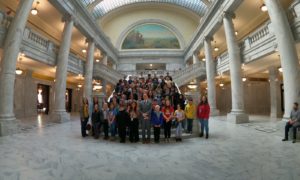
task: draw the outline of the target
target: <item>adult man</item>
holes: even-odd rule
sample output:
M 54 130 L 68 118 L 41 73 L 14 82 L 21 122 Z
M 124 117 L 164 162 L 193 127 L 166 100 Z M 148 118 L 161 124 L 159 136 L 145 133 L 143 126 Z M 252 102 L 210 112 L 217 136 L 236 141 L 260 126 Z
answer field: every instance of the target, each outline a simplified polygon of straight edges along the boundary
M 290 116 L 290 120 L 286 123 L 285 130 L 285 138 L 281 141 L 288 141 L 288 137 L 289 129 L 292 128 L 293 128 L 293 141 L 291 142 L 296 143 L 296 138 L 297 128 L 300 128 L 300 112 L 298 108 L 298 104 L 299 103 L 295 102 L 293 107 L 293 111 L 292 109 Z
M 139 104 L 140 122 L 141 120 L 142 136 L 143 144 L 146 143 L 150 143 L 151 130 L 150 121 L 151 117 L 152 103 L 148 98 L 148 97 L 147 93 L 143 93 L 143 100 L 141 100 Z M 146 130 L 147 132 L 147 140 L 146 137 Z

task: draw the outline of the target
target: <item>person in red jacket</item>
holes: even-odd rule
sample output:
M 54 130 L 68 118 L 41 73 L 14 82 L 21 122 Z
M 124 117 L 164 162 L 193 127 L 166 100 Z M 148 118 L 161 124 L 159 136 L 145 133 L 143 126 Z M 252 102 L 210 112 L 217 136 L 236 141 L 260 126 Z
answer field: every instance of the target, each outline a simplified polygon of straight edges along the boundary
M 210 112 L 210 107 L 208 103 L 207 98 L 206 96 L 203 96 L 200 103 L 198 104 L 197 109 L 197 118 L 199 119 L 201 128 L 200 137 L 203 137 L 204 133 L 204 129 L 206 133 L 206 139 L 208 139 L 209 135 L 209 128 L 208 123 Z

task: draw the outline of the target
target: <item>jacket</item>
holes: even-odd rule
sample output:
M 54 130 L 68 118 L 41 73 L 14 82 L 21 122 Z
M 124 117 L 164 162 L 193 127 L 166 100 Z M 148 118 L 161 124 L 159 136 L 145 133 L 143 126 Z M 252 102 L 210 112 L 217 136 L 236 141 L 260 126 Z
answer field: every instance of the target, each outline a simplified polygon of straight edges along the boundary
M 161 126 L 163 123 L 163 116 L 162 112 L 159 112 L 159 118 L 154 110 L 153 112 L 152 110 L 151 119 L 151 124 L 154 126 L 159 126 L 157 125 Z
M 185 115 L 187 119 L 194 119 L 195 117 L 195 105 L 194 104 L 190 105 L 191 104 L 187 104 L 185 108 Z
M 210 115 L 210 108 L 209 104 L 199 104 L 197 107 L 197 118 L 201 119 L 208 120 Z

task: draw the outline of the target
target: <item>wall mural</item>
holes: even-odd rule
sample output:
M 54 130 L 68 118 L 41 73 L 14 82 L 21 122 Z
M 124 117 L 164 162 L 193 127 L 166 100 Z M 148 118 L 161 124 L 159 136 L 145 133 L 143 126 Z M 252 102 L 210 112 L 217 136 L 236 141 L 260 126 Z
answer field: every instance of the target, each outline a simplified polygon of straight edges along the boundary
M 137 26 L 132 30 L 131 30 L 125 39 L 122 44 L 122 49 L 180 49 L 180 44 L 175 34 L 165 27 L 161 25 L 157 24 L 144 24 L 142 25 Z

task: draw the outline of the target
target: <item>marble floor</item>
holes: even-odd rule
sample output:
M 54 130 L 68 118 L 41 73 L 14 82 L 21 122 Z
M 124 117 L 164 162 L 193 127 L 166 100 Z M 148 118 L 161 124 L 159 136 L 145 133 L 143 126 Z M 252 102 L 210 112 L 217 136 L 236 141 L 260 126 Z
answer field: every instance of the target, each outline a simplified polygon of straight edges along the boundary
M 251 124 L 237 125 L 227 122 L 224 117 L 218 117 L 210 120 L 211 135 L 209 140 L 197 138 L 186 138 L 182 143 L 140 144 L 122 144 L 89 138 L 83 139 L 80 135 L 80 124 L 77 116 L 72 116 L 72 121 L 64 123 L 42 123 L 37 120 L 28 121 L 32 127 L 13 135 L 0 138 L 0 180 L 92 180 L 96 179 L 111 180 L 163 180 L 202 180 L 235 180 L 272 180 L 279 179 L 286 180 L 291 179 L 300 180 L 300 143 L 281 142 L 284 122 L 280 122 L 257 116 L 251 117 Z

